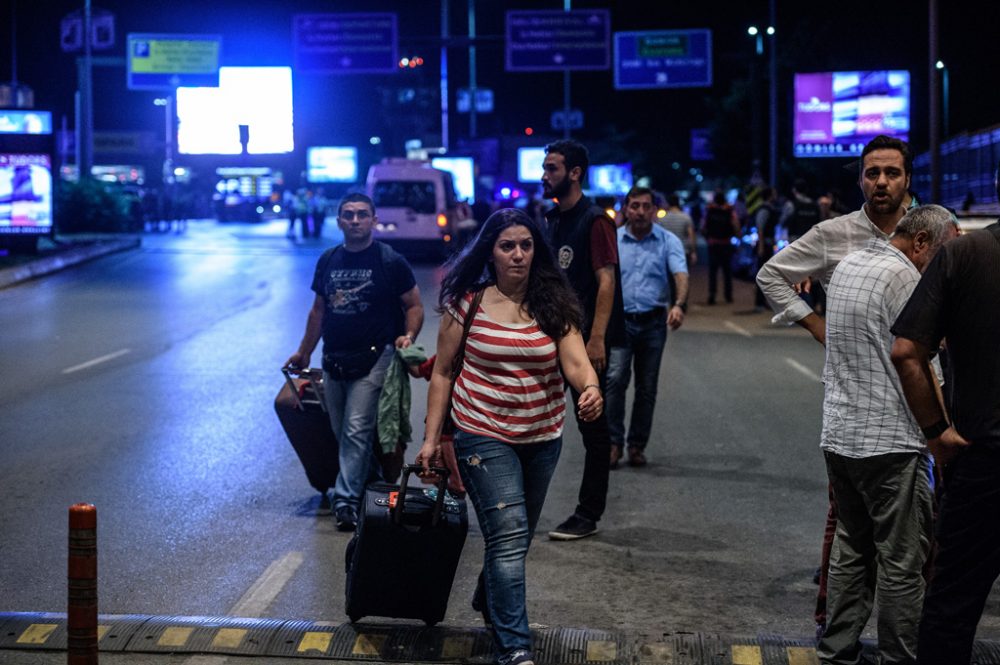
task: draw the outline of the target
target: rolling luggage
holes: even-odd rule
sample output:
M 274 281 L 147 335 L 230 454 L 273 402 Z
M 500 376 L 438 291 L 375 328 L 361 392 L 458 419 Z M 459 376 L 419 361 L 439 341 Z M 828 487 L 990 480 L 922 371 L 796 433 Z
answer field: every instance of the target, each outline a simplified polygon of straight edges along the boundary
M 275 398 L 274 407 L 280 422 L 301 462 L 309 482 L 318 491 L 325 496 L 328 489 L 335 485 L 339 468 L 337 443 L 322 396 L 322 370 L 283 368 L 285 383 Z
M 448 469 L 434 469 L 440 476 L 435 487 L 408 487 L 409 476 L 422 470 L 419 465 L 406 465 L 403 470 L 401 484 L 373 483 L 366 488 L 356 531 L 346 550 L 346 613 L 353 623 L 366 616 L 418 619 L 431 626 L 444 619 L 449 596 L 468 528 L 467 504 L 446 493 Z

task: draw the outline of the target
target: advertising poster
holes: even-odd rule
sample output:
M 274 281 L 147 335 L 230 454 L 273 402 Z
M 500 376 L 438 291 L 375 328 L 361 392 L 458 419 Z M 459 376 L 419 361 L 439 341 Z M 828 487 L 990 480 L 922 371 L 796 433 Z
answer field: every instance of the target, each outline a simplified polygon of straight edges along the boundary
M 907 140 L 910 126 L 910 77 L 907 71 L 882 70 L 876 71 L 834 72 L 802 74 L 795 75 L 794 151 L 795 157 L 830 157 L 859 156 L 865 144 L 876 135 L 883 134 Z
M 0 153 L 0 234 L 48 234 L 52 227 L 52 177 L 50 156 L 46 154 L 20 154 Z

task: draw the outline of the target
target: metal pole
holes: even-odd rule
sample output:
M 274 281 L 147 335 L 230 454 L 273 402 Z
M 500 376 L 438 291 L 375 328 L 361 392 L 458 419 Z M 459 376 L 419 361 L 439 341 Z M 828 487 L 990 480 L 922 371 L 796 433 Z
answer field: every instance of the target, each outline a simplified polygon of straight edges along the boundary
M 84 47 L 83 68 L 83 74 L 81 78 L 80 93 L 81 98 L 80 109 L 79 153 L 80 157 L 78 164 L 80 178 L 90 177 L 93 160 L 92 146 L 93 126 L 92 62 L 92 53 L 91 34 L 92 30 L 91 15 L 91 0 L 85 0 L 83 28 L 83 43 Z
M 763 52 L 762 30 L 758 30 L 756 36 L 756 55 L 751 58 L 750 65 L 751 125 L 751 144 L 752 158 L 751 173 L 756 173 L 760 170 L 762 155 L 761 145 L 763 133 L 762 128 L 761 99 L 760 82 L 761 56 Z
M 440 85 L 441 107 L 441 144 L 446 153 L 449 146 L 449 110 L 448 89 L 447 42 L 449 35 L 449 21 L 448 0 L 441 0 L 441 30 L 442 44 L 440 50 Z
M 949 121 L 950 111 L 949 82 L 949 71 L 947 66 L 942 68 L 943 100 L 943 136 L 944 140 L 950 139 L 950 119 Z
M 174 133 L 174 93 L 172 90 L 166 97 L 165 106 L 165 158 L 163 168 L 163 181 L 165 185 L 169 185 L 173 180 Z
M 82 128 L 82 110 L 81 93 L 79 89 L 74 94 L 74 107 L 75 123 L 74 134 L 75 138 L 74 153 L 74 162 L 77 168 L 77 180 L 83 177 L 80 167 L 82 162 Z M 77 59 L 78 81 L 82 79 L 82 61 Z
M 10 33 L 11 43 L 11 77 L 12 91 L 15 101 L 14 106 L 18 105 L 16 101 L 18 88 L 17 69 L 16 27 L 16 0 L 11 3 L 11 29 Z
M 571 92 L 570 69 L 565 69 L 563 77 L 563 90 L 564 94 L 563 111 L 564 128 L 563 139 L 569 139 L 571 134 L 569 120 L 571 108 Z M 564 0 L 564 11 L 571 11 L 572 0 Z
M 475 138 L 477 133 L 476 85 L 477 87 L 476 74 L 476 47 L 475 43 L 476 31 L 476 21 L 475 0 L 468 0 L 468 35 L 470 39 L 469 54 L 469 89 L 471 98 L 469 134 L 470 138 Z
M 929 139 L 930 161 L 930 203 L 939 203 L 941 198 L 940 167 L 940 148 L 939 144 L 940 126 L 940 93 L 936 65 L 938 58 L 938 7 L 937 0 L 929 0 L 928 4 L 929 12 L 929 37 L 928 60 L 929 86 Z
M 778 170 L 778 151 L 777 144 L 778 140 L 777 117 L 778 112 L 777 73 L 777 39 L 776 35 L 777 29 L 776 0 L 769 0 L 769 27 L 774 28 L 774 33 L 770 35 L 769 72 L 769 185 L 777 188 Z

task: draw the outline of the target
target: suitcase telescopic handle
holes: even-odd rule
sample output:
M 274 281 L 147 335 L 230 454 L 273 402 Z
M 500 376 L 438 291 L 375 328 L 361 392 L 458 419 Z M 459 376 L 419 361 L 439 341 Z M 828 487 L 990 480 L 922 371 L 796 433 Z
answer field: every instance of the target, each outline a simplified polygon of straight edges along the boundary
M 409 477 L 411 473 L 418 473 L 423 471 L 422 465 L 404 465 L 396 506 L 392 510 L 393 523 L 399 525 L 402 520 Z M 436 485 L 438 490 L 431 520 L 431 527 L 437 527 L 443 510 L 445 493 L 447 488 L 447 481 L 450 471 L 443 467 L 429 467 L 430 470 L 440 477 Z
M 322 411 L 327 413 L 327 408 L 322 391 L 323 387 L 315 379 L 316 375 L 320 370 L 289 366 L 280 368 L 294 399 L 296 408 L 302 411 L 306 410 L 300 398 L 298 388 L 294 382 L 293 377 L 301 378 L 308 382 L 313 388 L 316 394 L 318 402 Z

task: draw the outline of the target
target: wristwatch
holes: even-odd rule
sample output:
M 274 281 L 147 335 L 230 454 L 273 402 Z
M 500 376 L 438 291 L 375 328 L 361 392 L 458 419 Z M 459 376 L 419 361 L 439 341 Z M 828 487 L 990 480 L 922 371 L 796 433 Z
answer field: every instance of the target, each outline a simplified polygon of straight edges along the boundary
M 930 426 L 921 429 L 925 439 L 930 440 L 940 437 L 950 426 L 946 419 L 942 418 L 936 423 Z
M 687 313 L 687 304 L 686 302 L 682 303 L 678 302 L 673 305 L 682 309 L 682 312 Z

